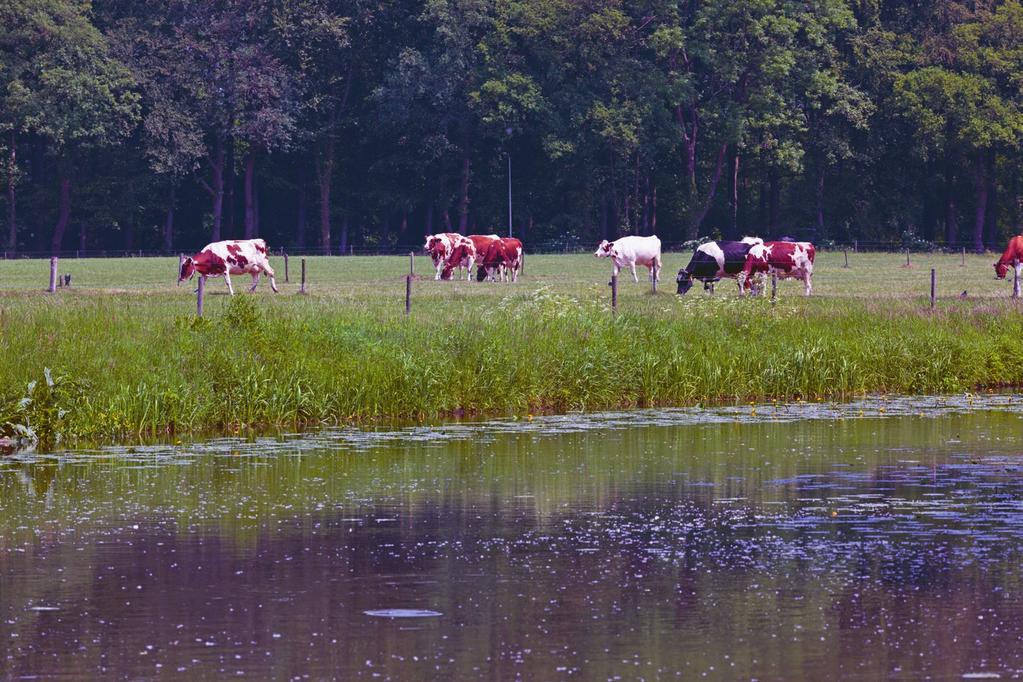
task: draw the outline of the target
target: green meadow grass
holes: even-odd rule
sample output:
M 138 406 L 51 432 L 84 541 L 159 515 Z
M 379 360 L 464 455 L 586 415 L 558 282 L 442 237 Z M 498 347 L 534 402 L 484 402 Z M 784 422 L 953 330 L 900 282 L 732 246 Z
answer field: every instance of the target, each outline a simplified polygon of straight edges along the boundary
M 290 428 L 387 420 L 429 420 L 458 415 L 502 414 L 795 399 L 840 399 L 873 392 L 944 393 L 1023 384 L 1023 314 L 1009 296 L 1011 283 L 994 281 L 991 256 L 967 256 L 964 268 L 958 255 L 914 255 L 910 269 L 900 254 L 852 254 L 846 270 L 841 252 L 818 254 L 813 298 L 805 298 L 799 282 L 779 282 L 777 300 L 737 298 L 734 282 L 720 282 L 713 297 L 696 287 L 682 299 L 674 294 L 674 273 L 688 261 L 688 254 L 667 254 L 660 290 L 653 295 L 641 267 L 639 284 L 622 277 L 618 316 L 610 315 L 609 262 L 586 255 L 527 256 L 525 274 L 519 283 L 435 282 L 427 258 L 417 257 L 411 316 L 403 315 L 408 257 L 308 258 L 308 295 L 297 294 L 300 258 L 291 259 L 291 282 L 284 283 L 283 258 L 272 258 L 282 292 L 274 296 L 264 280 L 255 295 L 245 293 L 251 278 L 234 277 L 236 297 L 229 297 L 222 279 L 208 281 L 205 318 L 196 320 L 194 282 L 175 287 L 177 259 L 64 260 L 59 270 L 73 274 L 72 288 L 47 294 L 48 260 L 0 260 L 0 404 L 10 412 L 30 381 L 39 382 L 25 418 L 66 440 L 119 441 L 260 428 Z M 938 269 L 938 306 L 929 312 L 929 268 Z M 44 367 L 62 381 L 45 389 Z

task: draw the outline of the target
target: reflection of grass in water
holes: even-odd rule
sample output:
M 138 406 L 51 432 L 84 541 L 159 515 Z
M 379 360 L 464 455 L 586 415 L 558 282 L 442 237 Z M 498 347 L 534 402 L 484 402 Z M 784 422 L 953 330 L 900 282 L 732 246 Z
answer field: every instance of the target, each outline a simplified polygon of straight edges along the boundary
M 899 269 L 899 255 L 854 255 L 851 269 L 838 268 L 840 255 L 823 254 L 818 264 L 817 297 L 805 301 L 794 283 L 782 283 L 777 306 L 765 300 L 737 300 L 728 282 L 712 298 L 695 291 L 679 300 L 666 280 L 658 296 L 650 296 L 644 284 L 623 283 L 617 320 L 607 311 L 606 263 L 587 256 L 538 256 L 527 259 L 527 279 L 517 285 L 417 281 L 411 320 L 402 316 L 404 258 L 310 259 L 310 296 L 215 296 L 207 300 L 208 321 L 194 323 L 190 287 L 171 287 L 176 260 L 67 261 L 61 269 L 75 273 L 76 288 L 53 297 L 29 291 L 45 268 L 40 261 L 0 262 L 0 283 L 26 290 L 0 297 L 0 357 L 13 360 L 0 363 L 0 398 L 17 399 L 17 390 L 48 366 L 87 388 L 64 424 L 69 433 L 88 440 L 119 440 L 208 431 L 233 432 L 247 425 L 289 428 L 395 418 L 419 420 L 464 413 L 517 413 L 797 398 L 844 398 L 868 392 L 940 393 L 1019 382 L 1023 374 L 1023 322 L 990 272 L 990 258 L 970 257 L 966 268 L 959 268 L 957 256 L 927 256 L 942 268 L 938 290 L 944 297 L 934 318 L 925 312 L 928 275 L 923 255 L 918 270 Z M 104 296 L 101 287 L 115 287 L 123 292 Z M 672 255 L 669 259 L 684 264 L 688 256 Z
M 36 537 L 136 523 L 167 525 L 181 534 L 209 530 L 250 546 L 276 519 L 357 518 L 373 525 L 378 517 L 401 518 L 433 508 L 447 511 L 498 510 L 543 524 L 572 509 L 608 510 L 636 496 L 663 495 L 710 505 L 719 498 L 740 498 L 742 506 L 779 511 L 772 503 L 793 503 L 801 497 L 828 499 L 836 492 L 805 490 L 797 477 L 806 473 L 874 475 L 878 468 L 908 459 L 941 464 L 957 453 L 973 452 L 984 457 L 1018 452 L 1019 414 L 984 412 L 923 419 L 915 417 L 811 420 L 787 423 L 718 423 L 679 427 L 642 427 L 537 436 L 529 432 L 489 435 L 439 442 L 386 442 L 368 449 L 339 447 L 310 451 L 283 442 L 274 450 L 262 442 L 253 456 L 243 442 L 214 454 L 192 454 L 183 446 L 177 455 L 154 457 L 143 453 L 121 452 L 81 459 L 43 458 L 36 463 L 6 462 L 0 469 L 0 545 L 17 546 Z M 913 500 L 930 491 L 924 487 L 910 487 L 897 494 Z M 1002 433 L 996 447 L 990 439 Z

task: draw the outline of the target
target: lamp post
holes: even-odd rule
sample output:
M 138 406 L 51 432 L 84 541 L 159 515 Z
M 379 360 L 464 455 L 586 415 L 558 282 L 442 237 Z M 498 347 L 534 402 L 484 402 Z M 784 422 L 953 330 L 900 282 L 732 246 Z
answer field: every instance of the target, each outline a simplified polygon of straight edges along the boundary
M 506 150 L 507 161 L 508 195 L 508 235 L 511 239 L 513 230 L 512 225 L 512 188 L 511 161 L 510 150 Z M 509 138 L 509 140 L 513 132 L 513 128 L 509 127 L 505 131 Z

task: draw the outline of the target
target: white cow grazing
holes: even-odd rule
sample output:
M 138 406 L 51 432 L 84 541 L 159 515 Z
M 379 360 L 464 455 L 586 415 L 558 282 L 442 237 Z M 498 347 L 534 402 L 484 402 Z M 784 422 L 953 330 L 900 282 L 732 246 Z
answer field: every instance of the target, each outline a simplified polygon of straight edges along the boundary
M 638 236 L 627 236 L 612 242 L 602 241 L 594 254 L 595 257 L 611 257 L 613 264 L 613 275 L 618 275 L 621 269 L 628 266 L 631 270 L 635 282 L 639 281 L 636 272 L 636 264 L 648 267 L 651 281 L 659 281 L 659 274 L 661 267 L 661 242 L 657 236 L 642 237 Z
M 264 239 L 251 239 L 249 240 L 229 240 L 210 243 L 194 256 L 186 258 L 181 263 L 178 284 L 189 279 L 197 272 L 204 281 L 208 277 L 224 276 L 230 294 L 234 294 L 230 275 L 251 274 L 253 281 L 250 291 L 255 291 L 259 281 L 260 273 L 264 273 L 269 277 L 271 287 L 274 292 L 278 291 L 275 280 L 275 274 L 268 261 L 268 248 Z

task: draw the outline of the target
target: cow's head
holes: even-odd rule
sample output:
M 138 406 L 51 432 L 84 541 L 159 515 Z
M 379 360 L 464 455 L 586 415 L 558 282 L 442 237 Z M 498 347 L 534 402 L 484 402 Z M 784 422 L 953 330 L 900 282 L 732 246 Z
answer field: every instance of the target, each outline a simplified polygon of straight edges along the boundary
M 677 295 L 684 295 L 689 291 L 693 284 L 693 279 L 691 274 L 684 269 L 680 269 L 676 278 L 677 286 Z
M 613 243 L 606 240 L 602 240 L 596 251 L 594 252 L 594 256 L 599 258 L 602 257 L 609 257 L 612 255 L 613 247 Z
M 476 275 L 476 281 L 479 282 L 485 281 L 488 275 L 487 269 L 481 264 L 477 266 Z
M 178 286 L 183 281 L 191 279 L 195 272 L 195 264 L 192 257 L 185 257 L 181 263 L 178 281 Z
M 1003 279 L 1005 278 L 1009 268 L 1009 264 L 999 261 L 994 264 L 994 267 L 996 275 L 996 279 Z

